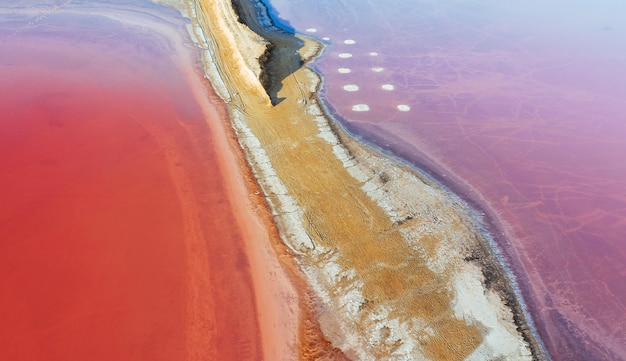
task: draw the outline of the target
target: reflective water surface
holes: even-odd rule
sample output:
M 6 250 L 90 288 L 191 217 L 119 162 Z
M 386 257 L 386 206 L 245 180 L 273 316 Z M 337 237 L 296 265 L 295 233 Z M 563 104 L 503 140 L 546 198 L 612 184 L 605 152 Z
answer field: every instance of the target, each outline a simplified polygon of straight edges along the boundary
M 213 124 L 220 122 L 219 111 L 207 112 L 203 109 L 219 109 L 223 105 L 202 79 L 197 50 L 187 36 L 184 19 L 174 10 L 142 1 L 2 1 L 0 8 L 0 360 L 178 360 L 205 358 L 219 360 L 254 360 L 262 357 L 254 294 L 238 215 L 246 211 L 234 210 L 228 196 L 227 175 L 218 161 L 227 150 L 217 150 Z
M 486 214 L 487 222 L 515 271 L 541 335 L 555 360 L 587 360 L 626 359 L 626 161 L 626 40 L 626 4 L 618 1 L 530 1 L 448 0 L 440 1 L 412 0 L 368 1 L 270 0 L 284 26 L 315 37 L 328 45 L 324 54 L 312 64 L 325 76 L 323 95 L 330 109 L 357 135 L 425 169 Z

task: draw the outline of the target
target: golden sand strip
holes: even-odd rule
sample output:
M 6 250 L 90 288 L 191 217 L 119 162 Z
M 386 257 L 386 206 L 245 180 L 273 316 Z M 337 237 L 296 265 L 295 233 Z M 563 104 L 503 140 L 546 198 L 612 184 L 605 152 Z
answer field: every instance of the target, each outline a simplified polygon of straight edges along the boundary
M 190 17 L 198 21 L 191 27 L 201 46 L 208 46 L 204 61 L 206 73 L 219 94 L 228 104 L 234 129 L 272 209 L 286 245 L 291 249 L 319 301 L 319 322 L 326 337 L 352 359 L 369 360 L 482 360 L 499 358 L 509 360 L 543 360 L 543 356 L 499 264 L 490 253 L 485 239 L 468 211 L 459 201 L 425 177 L 355 141 L 334 124 L 319 105 L 316 93 L 321 79 L 309 69 L 302 67 L 283 80 L 279 96 L 286 99 L 274 107 L 258 79 L 262 70 L 257 60 L 265 53 L 267 42 L 239 23 L 229 0 L 198 0 L 189 7 Z M 299 55 L 306 61 L 318 53 L 320 44 L 302 36 L 303 45 Z

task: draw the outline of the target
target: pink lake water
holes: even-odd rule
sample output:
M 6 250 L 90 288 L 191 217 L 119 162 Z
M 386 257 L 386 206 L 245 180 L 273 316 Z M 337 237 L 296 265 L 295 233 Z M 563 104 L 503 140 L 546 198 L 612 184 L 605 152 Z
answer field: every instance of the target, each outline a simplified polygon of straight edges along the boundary
M 295 31 L 315 37 L 328 45 L 324 54 L 312 64 L 324 77 L 323 96 L 327 105 L 347 129 L 367 141 L 420 167 L 466 200 L 484 215 L 486 224 L 514 272 L 539 333 L 554 360 L 626 360 L 626 100 L 626 4 L 618 1 L 519 1 L 439 1 L 411 0 L 369 1 L 271 0 L 276 16 Z M 354 105 L 366 104 L 369 111 L 355 111 Z
M 232 179 L 241 175 L 221 166 L 234 158 L 229 148 L 219 147 L 220 125 L 228 122 L 225 106 L 203 80 L 198 50 L 186 33 L 187 22 L 175 10 L 138 0 L 44 1 L 4 1 L 0 3 L 0 360 L 22 361 L 125 360 L 259 360 L 264 356 L 252 273 L 265 274 L 249 265 L 246 249 L 245 227 L 258 221 L 242 216 L 249 212 L 233 202 Z

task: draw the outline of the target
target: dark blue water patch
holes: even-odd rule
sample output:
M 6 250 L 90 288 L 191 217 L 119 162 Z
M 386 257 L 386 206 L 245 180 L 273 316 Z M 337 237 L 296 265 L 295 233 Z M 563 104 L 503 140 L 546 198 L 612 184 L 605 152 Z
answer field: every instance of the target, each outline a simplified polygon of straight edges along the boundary
M 271 5 L 269 0 L 257 0 L 255 1 L 262 4 L 272 25 L 278 28 L 283 31 L 293 34 L 295 34 L 295 28 L 291 25 L 289 21 L 280 18 L 278 10 Z

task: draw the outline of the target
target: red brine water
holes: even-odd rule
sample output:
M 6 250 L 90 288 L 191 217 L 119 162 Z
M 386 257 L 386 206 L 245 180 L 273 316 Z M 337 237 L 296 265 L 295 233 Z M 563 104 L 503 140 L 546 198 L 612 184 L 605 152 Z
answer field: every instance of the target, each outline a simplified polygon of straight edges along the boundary
M 0 360 L 252 360 L 262 358 L 254 291 L 236 211 L 229 202 L 226 183 L 229 177 L 218 165 L 222 155 L 213 142 L 214 134 L 207 122 L 224 122 L 225 109 L 207 85 L 189 79 L 202 79 L 197 50 L 186 35 L 185 21 L 173 10 L 140 1 L 101 2 L 73 3 L 0 4 Z M 198 100 L 197 91 L 206 98 Z
M 284 26 L 318 38 L 329 46 L 313 66 L 324 75 L 324 100 L 347 128 L 364 139 L 421 167 L 487 215 L 486 221 L 516 275 L 542 338 L 554 360 L 626 360 L 626 161 L 626 49 L 625 4 L 609 0 L 590 3 L 579 1 L 394 1 L 379 2 L 307 0 L 303 1 L 271 0 Z

